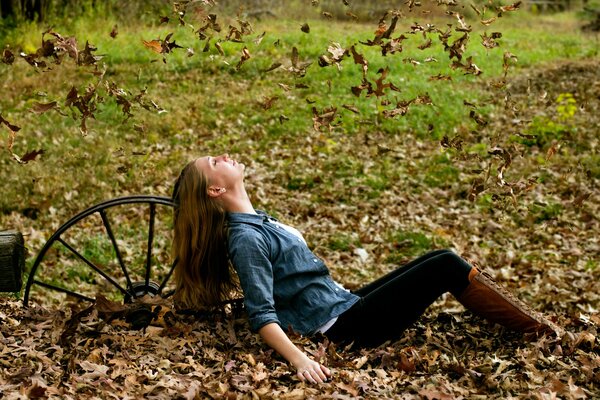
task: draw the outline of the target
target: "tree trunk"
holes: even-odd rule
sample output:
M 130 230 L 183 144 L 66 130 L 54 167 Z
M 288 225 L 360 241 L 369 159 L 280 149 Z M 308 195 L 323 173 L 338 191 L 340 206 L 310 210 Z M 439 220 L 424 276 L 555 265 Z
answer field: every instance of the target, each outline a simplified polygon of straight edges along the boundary
M 28 20 L 32 21 L 37 19 L 38 22 L 43 22 L 45 15 L 46 4 L 48 0 L 21 0 L 21 7 L 24 17 Z
M 22 285 L 22 277 L 25 255 L 24 241 L 21 233 L 13 229 L 8 231 L 0 231 L 0 292 L 20 292 Z
M 11 0 L 0 0 L 0 17 L 4 18 L 8 18 L 9 17 L 14 16 L 14 10 L 13 1 Z

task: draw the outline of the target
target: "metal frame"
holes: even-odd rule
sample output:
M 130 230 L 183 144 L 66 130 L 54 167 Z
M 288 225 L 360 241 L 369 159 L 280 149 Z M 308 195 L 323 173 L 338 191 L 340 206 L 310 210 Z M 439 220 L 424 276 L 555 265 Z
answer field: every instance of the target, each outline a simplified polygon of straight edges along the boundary
M 64 293 L 86 301 L 94 302 L 94 299 L 77 292 L 35 279 L 35 275 L 47 252 L 56 241 L 61 244 L 120 291 L 127 298 L 132 299 L 140 295 L 138 289 L 134 287 L 124 263 L 105 210 L 117 206 L 128 204 L 149 204 L 150 209 L 147 250 L 146 259 L 146 267 L 144 279 L 145 289 L 144 293 L 148 293 L 150 285 L 152 249 L 154 237 L 154 223 L 156 216 L 156 205 L 161 205 L 174 207 L 174 203 L 168 197 L 145 195 L 137 195 L 112 199 L 93 206 L 81 212 L 62 225 L 48 240 L 38 255 L 29 274 L 23 299 L 23 306 L 28 307 L 31 286 L 35 284 L 46 288 Z M 118 261 L 127 283 L 127 287 L 123 288 L 116 280 L 107 274 L 99 267 L 82 255 L 74 248 L 61 238 L 62 234 L 78 222 L 97 212 L 101 218 L 107 234 L 115 251 Z M 176 266 L 177 260 L 175 260 L 168 273 L 160 284 L 157 295 L 161 295 Z

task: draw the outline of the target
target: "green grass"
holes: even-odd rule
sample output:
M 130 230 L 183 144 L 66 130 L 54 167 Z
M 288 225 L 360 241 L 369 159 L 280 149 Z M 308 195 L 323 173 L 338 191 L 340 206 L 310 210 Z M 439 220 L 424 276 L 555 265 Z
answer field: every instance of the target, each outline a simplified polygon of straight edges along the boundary
M 433 235 L 428 235 L 425 233 L 417 231 L 398 230 L 389 236 L 389 240 L 392 244 L 393 250 L 386 258 L 386 262 L 394 264 L 404 264 L 407 260 L 434 250 L 447 247 L 449 243 L 443 238 Z

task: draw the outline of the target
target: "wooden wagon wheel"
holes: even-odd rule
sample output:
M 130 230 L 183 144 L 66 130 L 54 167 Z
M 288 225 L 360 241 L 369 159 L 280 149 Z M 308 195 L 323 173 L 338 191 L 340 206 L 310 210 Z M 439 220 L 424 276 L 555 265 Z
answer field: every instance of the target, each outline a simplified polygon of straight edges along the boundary
M 109 200 L 91 207 L 81 212 L 59 227 L 46 243 L 35 260 L 28 277 L 23 300 L 24 307 L 28 306 L 33 292 L 61 293 L 86 301 L 95 302 L 95 295 L 100 292 L 106 297 L 116 300 L 120 298 L 126 302 L 147 294 L 167 297 L 173 293 L 173 289 L 165 290 L 177 262 L 169 261 L 168 251 L 172 229 L 172 209 L 174 205 L 169 197 L 137 195 Z M 141 257 L 125 257 L 122 252 L 125 247 L 128 253 L 131 247 L 140 247 L 135 245 L 127 245 L 133 240 L 140 241 L 140 234 L 135 232 L 136 228 L 145 237 L 145 248 Z M 164 216 L 161 223 L 161 252 L 162 260 L 158 260 L 152 253 L 156 251 L 157 219 L 160 214 Z M 121 218 L 117 224 L 111 223 L 111 214 Z M 67 238 L 72 231 L 80 231 L 79 235 L 73 234 L 74 241 Z M 89 232 L 94 232 L 93 241 L 89 241 Z M 128 218 L 123 218 L 121 214 L 130 214 Z M 138 265 L 128 265 L 128 261 Z

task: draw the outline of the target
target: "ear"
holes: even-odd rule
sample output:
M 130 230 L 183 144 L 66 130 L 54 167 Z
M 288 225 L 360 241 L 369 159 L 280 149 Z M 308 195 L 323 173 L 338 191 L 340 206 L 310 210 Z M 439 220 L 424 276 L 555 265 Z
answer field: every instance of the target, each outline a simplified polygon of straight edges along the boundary
M 215 198 L 220 196 L 226 192 L 226 189 L 224 188 L 220 188 L 216 186 L 212 185 L 214 186 L 209 186 L 208 191 L 208 195 L 211 197 Z

